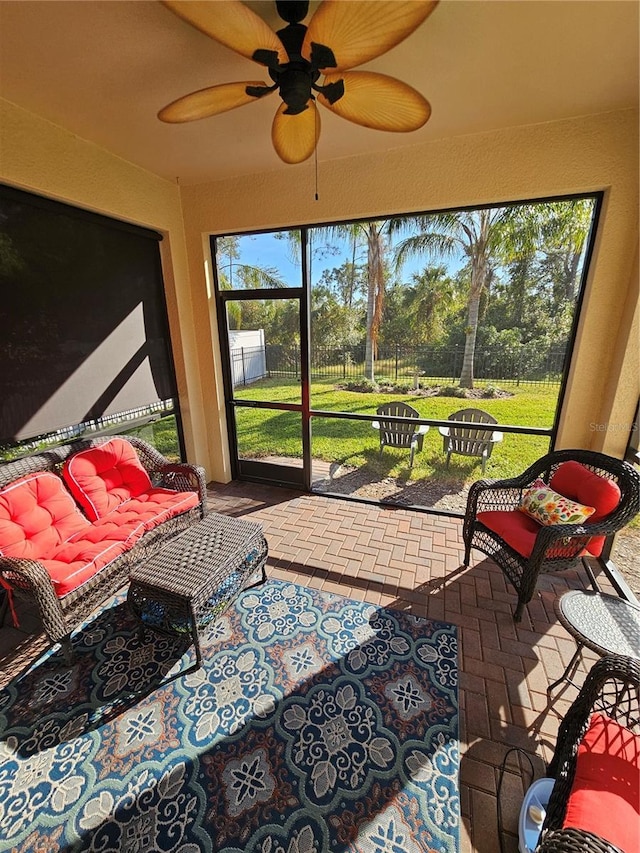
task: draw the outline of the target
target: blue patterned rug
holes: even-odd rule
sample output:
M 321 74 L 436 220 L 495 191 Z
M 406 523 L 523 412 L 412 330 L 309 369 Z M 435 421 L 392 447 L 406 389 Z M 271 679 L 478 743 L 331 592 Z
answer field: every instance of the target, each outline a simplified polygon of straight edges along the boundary
M 347 853 L 458 853 L 459 841 L 457 660 L 455 627 L 279 581 L 268 581 L 263 587 L 242 593 L 235 605 L 210 626 L 203 643 L 204 667 L 176 676 L 191 666 L 194 654 L 170 639 L 149 633 L 141 637 L 120 593 L 73 637 L 77 660 L 72 669 L 54 668 L 49 654 L 0 693 L 0 850 L 19 853 L 89 851 L 104 853 Z

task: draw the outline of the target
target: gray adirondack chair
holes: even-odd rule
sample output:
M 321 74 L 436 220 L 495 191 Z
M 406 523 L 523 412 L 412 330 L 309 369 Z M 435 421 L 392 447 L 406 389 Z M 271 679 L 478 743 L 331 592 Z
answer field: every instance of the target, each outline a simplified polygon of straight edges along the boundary
M 403 402 L 394 402 L 377 407 L 377 413 L 380 419 L 372 422 L 372 427 L 379 431 L 380 449 L 381 455 L 385 446 L 405 448 L 410 449 L 410 468 L 413 465 L 415 450 L 422 450 L 424 437 L 429 429 L 429 425 L 415 425 L 411 423 L 390 420 L 399 417 L 417 419 L 421 416 L 414 408 Z
M 489 414 L 479 409 L 470 408 L 457 411 L 449 416 L 448 420 L 454 422 L 450 427 L 439 427 L 439 431 L 443 438 L 443 450 L 447 454 L 446 463 L 448 467 L 452 453 L 467 456 L 480 458 L 482 462 L 482 472 L 485 473 L 486 461 L 491 455 L 494 445 L 503 440 L 503 433 L 496 430 L 488 429 L 481 425 L 494 425 L 498 422 Z

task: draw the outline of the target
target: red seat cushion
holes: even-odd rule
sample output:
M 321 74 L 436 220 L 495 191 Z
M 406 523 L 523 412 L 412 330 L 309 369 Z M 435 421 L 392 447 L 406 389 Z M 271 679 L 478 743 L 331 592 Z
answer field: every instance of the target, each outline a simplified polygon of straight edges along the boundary
M 116 516 L 114 520 L 108 519 L 96 521 L 60 545 L 49 558 L 42 561 L 44 566 L 51 578 L 58 597 L 62 597 L 80 586 L 127 550 L 129 550 L 144 533 L 144 525 L 135 519 L 121 519 Z
M 79 452 L 66 461 L 63 470 L 63 476 L 70 490 L 91 521 L 106 516 L 124 502 L 140 495 L 151 488 L 151 482 L 148 474 L 141 464 L 133 446 L 124 439 L 116 438 L 96 447 Z
M 523 557 L 527 558 L 531 556 L 541 525 L 532 518 L 519 510 L 509 511 L 489 511 L 477 513 L 477 520 L 495 533 Z M 566 550 L 561 540 L 557 540 L 552 551 L 547 552 L 547 557 L 554 556 L 559 557 L 563 556 L 570 557 L 572 552 Z M 583 549 L 578 556 L 587 555 L 587 550 Z
M 145 530 L 150 530 L 168 519 L 185 512 L 199 504 L 199 496 L 194 492 L 177 492 L 172 490 L 159 488 L 153 488 L 148 491 L 120 505 L 112 515 L 123 515 L 127 517 L 134 517 L 143 523 Z
M 620 501 L 621 493 L 617 483 L 596 474 L 576 461 L 567 461 L 560 465 L 551 479 L 550 486 L 555 490 L 569 498 L 594 507 L 595 511 L 586 524 L 603 518 L 616 509 Z M 587 551 L 594 556 L 599 556 L 604 546 L 605 537 L 595 536 L 590 540 Z
M 38 472 L 17 480 L 0 491 L 0 554 L 11 557 L 41 560 L 52 556 L 58 546 L 74 535 L 86 530 L 91 525 L 78 508 L 59 477 L 49 472 Z
M 481 512 L 477 514 L 477 520 L 495 533 L 516 551 L 524 557 L 530 557 L 541 525 L 534 519 L 518 510 L 512 511 L 493 511 Z
M 589 728 L 578 749 L 575 777 L 568 802 L 563 828 L 579 828 L 596 834 L 627 853 L 640 851 L 640 736 L 634 734 L 615 721 L 599 713 L 592 716 Z

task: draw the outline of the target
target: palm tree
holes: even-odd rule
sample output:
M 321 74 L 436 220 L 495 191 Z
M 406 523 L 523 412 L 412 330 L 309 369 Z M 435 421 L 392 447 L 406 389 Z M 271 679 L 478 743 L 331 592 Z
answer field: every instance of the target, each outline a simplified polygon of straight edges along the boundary
M 216 238 L 216 263 L 220 288 L 224 290 L 237 289 L 252 289 L 286 287 L 286 283 L 276 268 L 250 265 L 239 262 L 240 254 L 237 235 L 228 236 Z
M 581 259 L 593 212 L 593 202 L 589 200 L 564 201 L 432 214 L 406 221 L 398 220 L 400 231 L 406 230 L 408 223 L 417 224 L 422 232 L 410 236 L 397 245 L 395 252 L 398 264 L 411 255 L 423 255 L 439 258 L 462 254 L 467 258 L 470 270 L 465 347 L 460 382 L 461 387 L 472 388 L 475 349 L 481 297 L 488 288 L 497 265 L 520 260 L 532 259 L 539 252 L 562 259 L 564 298 L 575 295 Z
M 427 267 L 422 272 L 412 274 L 412 284 L 407 286 L 404 301 L 408 308 L 406 319 L 410 330 L 415 337 L 415 341 L 421 343 L 431 343 L 442 334 L 445 319 L 451 311 L 456 302 L 456 295 L 453 281 L 448 277 L 445 265 Z
M 387 219 L 355 222 L 323 227 L 323 231 L 330 236 L 350 239 L 352 249 L 352 260 L 354 260 L 358 244 L 367 245 L 367 296 L 365 358 L 364 374 L 371 382 L 375 382 L 375 363 L 383 311 L 388 272 L 387 268 L 388 242 L 389 235 L 397 225 L 397 219 Z M 354 262 L 352 268 L 355 274 L 356 266 Z
M 467 320 L 464 351 L 459 385 L 463 388 L 473 388 L 473 368 L 480 311 L 480 301 L 491 280 L 497 260 L 507 253 L 514 254 L 517 246 L 529 245 L 534 240 L 539 228 L 539 222 L 522 207 L 497 207 L 474 210 L 461 210 L 416 217 L 404 222 L 398 220 L 401 232 L 409 226 L 421 228 L 420 233 L 411 235 L 397 245 L 395 251 L 397 263 L 401 264 L 411 255 L 424 255 L 431 258 L 449 258 L 461 255 L 466 256 L 469 266 L 469 290 L 467 298 Z
M 240 254 L 237 235 L 216 238 L 216 263 L 220 290 L 273 288 L 278 287 L 285 287 L 286 283 L 277 270 L 270 267 L 258 267 L 239 262 Z M 227 322 L 229 327 L 238 330 L 242 328 L 243 320 L 242 301 L 226 302 Z
M 366 239 L 367 249 L 367 303 L 366 326 L 365 361 L 364 374 L 371 382 L 375 382 L 375 361 L 377 354 L 380 328 L 384 304 L 386 279 L 385 272 L 385 256 L 387 248 L 386 234 L 389 227 L 389 221 L 371 221 L 357 224 Z
M 569 201 L 553 202 L 546 205 L 546 220 L 542 224 L 544 243 L 543 251 L 546 256 L 546 267 L 552 274 L 558 285 L 557 302 L 572 301 L 576 298 L 579 283 L 578 279 L 585 246 L 593 217 L 594 203 L 592 199 L 574 199 Z

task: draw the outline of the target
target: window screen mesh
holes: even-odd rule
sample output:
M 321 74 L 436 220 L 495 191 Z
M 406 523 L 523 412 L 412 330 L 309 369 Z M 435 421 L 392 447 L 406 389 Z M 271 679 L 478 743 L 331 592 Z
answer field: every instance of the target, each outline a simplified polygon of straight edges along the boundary
M 177 396 L 170 348 L 159 251 L 159 234 L 0 185 L 0 441 L 18 441 L 74 424 Z

